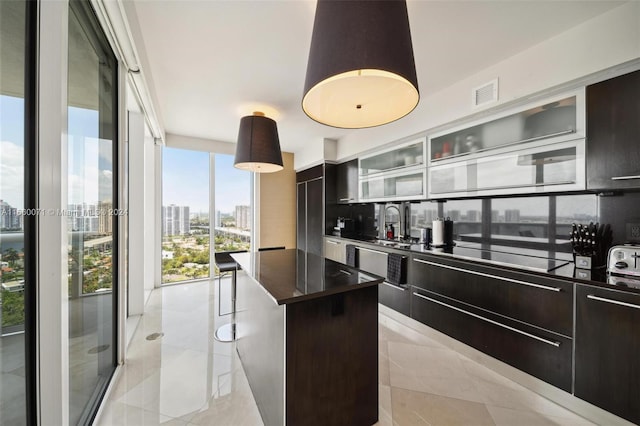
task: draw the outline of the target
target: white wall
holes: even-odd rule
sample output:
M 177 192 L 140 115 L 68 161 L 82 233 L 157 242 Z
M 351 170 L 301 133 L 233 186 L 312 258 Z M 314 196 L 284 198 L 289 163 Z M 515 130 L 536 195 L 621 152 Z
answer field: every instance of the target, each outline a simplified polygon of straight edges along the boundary
M 322 163 L 326 161 L 331 162 L 335 162 L 337 158 L 337 140 L 324 137 L 320 143 L 314 142 L 307 145 L 304 149 L 297 152 L 294 156 L 294 169 L 297 171 L 303 170 Z
M 161 195 L 155 193 L 155 176 L 156 170 L 155 163 L 155 146 L 153 137 L 149 135 L 145 135 L 144 144 L 144 234 L 144 288 L 145 304 L 154 286 L 156 270 L 155 265 L 156 245 L 160 246 L 160 241 L 156 236 L 155 229 L 157 213 L 155 209 L 156 198 Z
M 129 185 L 129 252 L 128 267 L 129 271 L 128 284 L 128 316 L 144 314 L 144 290 L 145 270 L 144 261 L 147 254 L 144 233 L 146 214 L 145 209 L 145 172 L 144 168 L 145 158 L 144 116 L 140 113 L 129 111 L 128 116 Z
M 471 95 L 472 89 L 499 77 L 499 101 L 493 107 L 558 86 L 640 57 L 640 2 L 632 1 L 625 4 L 500 62 L 440 92 L 431 94 L 423 93 L 418 107 L 406 117 L 396 122 L 378 128 L 357 130 L 338 140 L 337 160 L 347 159 L 368 150 L 445 124 L 479 112 L 471 107 Z M 295 152 L 297 170 L 320 160 L 322 153 L 308 152 Z

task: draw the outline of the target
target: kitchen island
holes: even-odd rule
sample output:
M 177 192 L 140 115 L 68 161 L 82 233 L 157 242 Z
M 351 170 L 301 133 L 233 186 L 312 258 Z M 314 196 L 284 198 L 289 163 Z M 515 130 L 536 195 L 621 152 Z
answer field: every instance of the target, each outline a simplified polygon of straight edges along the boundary
M 236 254 L 232 255 L 247 275 L 238 276 L 236 315 L 236 346 L 253 394 L 265 425 L 341 425 L 372 425 L 378 421 L 378 287 L 384 278 L 299 250 L 290 249 Z

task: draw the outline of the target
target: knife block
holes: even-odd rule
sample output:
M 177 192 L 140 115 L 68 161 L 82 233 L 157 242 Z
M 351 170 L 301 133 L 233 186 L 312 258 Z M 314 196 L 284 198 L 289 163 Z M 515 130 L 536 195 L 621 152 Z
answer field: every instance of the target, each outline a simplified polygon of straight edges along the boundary
M 574 254 L 575 260 L 575 267 L 580 269 L 584 269 L 591 270 L 594 264 L 594 257 L 592 256 L 579 256 Z

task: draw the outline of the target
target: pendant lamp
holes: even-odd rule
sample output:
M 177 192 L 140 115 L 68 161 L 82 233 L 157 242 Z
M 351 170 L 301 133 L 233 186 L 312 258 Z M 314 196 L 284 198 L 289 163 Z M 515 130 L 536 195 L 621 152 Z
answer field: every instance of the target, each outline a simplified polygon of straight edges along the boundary
M 419 93 L 406 2 L 401 0 L 318 0 L 308 61 L 302 108 L 311 119 L 330 126 L 342 128 L 363 128 L 381 125 L 394 121 L 410 113 L 416 106 L 419 100 Z
M 246 116 L 241 118 L 235 155 L 234 166 L 239 169 L 260 173 L 269 173 L 279 171 L 283 169 L 283 162 L 280 147 L 277 126 L 275 121 L 267 117 L 261 112 L 255 112 L 250 116 Z

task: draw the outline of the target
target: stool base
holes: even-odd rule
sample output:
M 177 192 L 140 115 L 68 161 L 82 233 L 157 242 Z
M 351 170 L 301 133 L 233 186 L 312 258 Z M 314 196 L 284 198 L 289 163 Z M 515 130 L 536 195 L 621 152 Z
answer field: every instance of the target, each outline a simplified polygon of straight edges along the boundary
M 236 340 L 235 331 L 235 324 L 233 323 L 231 324 L 227 324 L 220 327 L 215 331 L 214 336 L 215 339 L 220 342 L 232 342 Z

